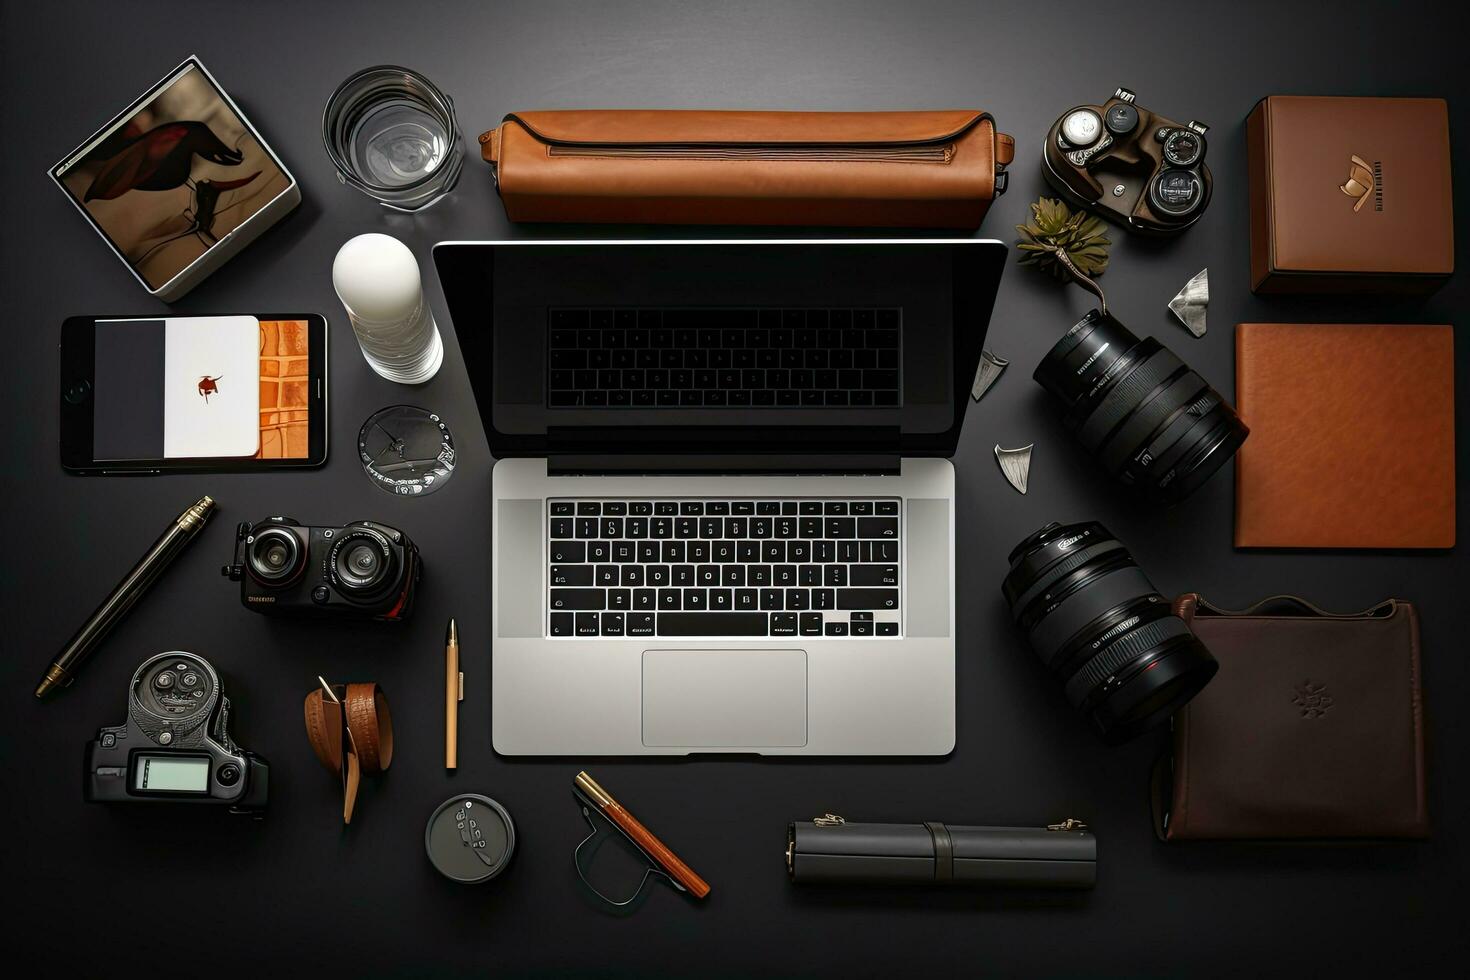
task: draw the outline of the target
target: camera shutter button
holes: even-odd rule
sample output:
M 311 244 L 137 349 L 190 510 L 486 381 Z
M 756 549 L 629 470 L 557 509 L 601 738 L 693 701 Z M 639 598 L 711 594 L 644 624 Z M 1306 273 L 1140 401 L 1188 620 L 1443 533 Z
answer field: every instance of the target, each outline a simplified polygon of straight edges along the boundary
M 319 604 L 326 604 L 330 598 L 330 590 L 324 585 L 318 585 L 313 589 L 311 594 L 313 601 Z

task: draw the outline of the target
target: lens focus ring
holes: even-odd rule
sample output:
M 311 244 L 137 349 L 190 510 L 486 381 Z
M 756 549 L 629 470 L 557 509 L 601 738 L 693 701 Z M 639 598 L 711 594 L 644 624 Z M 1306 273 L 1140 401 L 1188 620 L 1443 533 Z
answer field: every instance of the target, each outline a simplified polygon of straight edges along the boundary
M 1130 662 L 1147 653 L 1152 648 L 1177 637 L 1189 635 L 1190 630 L 1182 620 L 1175 616 L 1169 615 L 1140 626 L 1131 628 L 1089 660 L 1066 683 L 1064 690 L 1070 704 L 1079 705 L 1095 687 Z
M 1135 365 L 1127 375 L 1115 382 L 1113 387 L 1078 430 L 1078 440 L 1090 451 L 1094 451 L 1138 405 L 1144 397 L 1184 367 L 1179 358 L 1163 347 L 1159 347 L 1154 353 Z

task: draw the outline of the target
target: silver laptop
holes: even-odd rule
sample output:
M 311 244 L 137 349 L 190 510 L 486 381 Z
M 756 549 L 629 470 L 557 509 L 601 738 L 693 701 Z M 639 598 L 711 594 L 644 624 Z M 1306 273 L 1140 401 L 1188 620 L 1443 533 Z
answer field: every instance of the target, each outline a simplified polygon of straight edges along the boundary
M 455 242 L 436 245 L 433 254 L 492 451 L 492 739 L 504 755 L 673 755 L 707 752 L 788 755 L 943 755 L 955 743 L 954 453 L 1005 256 L 999 241 L 968 240 Z

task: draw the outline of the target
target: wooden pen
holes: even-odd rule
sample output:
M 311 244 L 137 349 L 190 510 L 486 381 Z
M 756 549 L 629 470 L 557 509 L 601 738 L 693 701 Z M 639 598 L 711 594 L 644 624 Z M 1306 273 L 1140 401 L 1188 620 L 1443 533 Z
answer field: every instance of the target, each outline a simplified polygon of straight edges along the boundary
M 463 676 L 459 663 L 459 644 L 456 622 L 452 617 L 448 624 L 446 636 L 445 665 L 445 769 L 457 769 L 458 715 L 459 702 L 463 699 Z
M 576 787 L 586 799 L 598 808 L 602 815 L 617 827 L 664 872 L 696 898 L 703 898 L 711 891 L 710 886 L 583 770 L 576 775 L 574 782 Z

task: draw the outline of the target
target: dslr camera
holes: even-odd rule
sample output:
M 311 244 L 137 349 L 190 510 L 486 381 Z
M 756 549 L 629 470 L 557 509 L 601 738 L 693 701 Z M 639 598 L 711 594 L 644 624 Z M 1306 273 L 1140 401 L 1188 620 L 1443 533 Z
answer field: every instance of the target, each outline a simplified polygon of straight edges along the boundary
M 249 609 L 268 614 L 318 613 L 352 618 L 397 621 L 409 618 L 422 568 L 417 547 L 402 531 L 373 521 L 356 521 L 340 527 L 307 527 L 292 518 L 273 516 L 258 522 L 238 524 L 233 562 L 223 567 L 222 574 L 241 583 L 241 602 Z
M 142 664 L 131 679 L 128 701 L 128 720 L 122 725 L 102 729 L 86 749 L 84 795 L 89 802 L 124 803 L 159 801 L 222 804 L 234 812 L 261 815 L 267 804 L 269 768 L 265 760 L 237 745 L 228 732 L 230 702 L 223 694 L 219 675 L 204 658 L 181 650 L 157 654 Z

